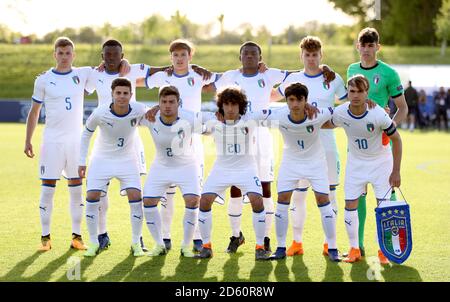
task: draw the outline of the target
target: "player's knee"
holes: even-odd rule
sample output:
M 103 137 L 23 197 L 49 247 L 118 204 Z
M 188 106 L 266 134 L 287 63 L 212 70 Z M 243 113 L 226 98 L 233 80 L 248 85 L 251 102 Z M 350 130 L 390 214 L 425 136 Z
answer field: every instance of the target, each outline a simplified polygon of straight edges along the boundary
M 141 199 L 141 192 L 139 190 L 135 189 L 128 189 L 127 192 L 128 199 L 132 201 L 136 201 Z
M 346 200 L 345 203 L 345 208 L 349 210 L 352 210 L 357 209 L 358 205 L 358 199 L 354 200 Z
M 319 205 L 324 205 L 330 202 L 329 199 L 328 193 L 327 195 L 323 194 L 316 194 L 316 203 Z
M 234 186 L 233 185 L 230 189 L 230 196 L 233 198 L 242 197 L 242 193 L 240 189 Z
M 42 180 L 42 184 L 45 185 L 57 186 L 56 185 L 56 181 L 58 180 Z
M 247 195 L 250 201 L 252 208 L 254 212 L 259 212 L 263 210 L 264 210 L 264 205 L 263 201 L 262 196 L 258 194 L 251 193 Z
M 284 192 L 278 193 L 278 202 L 289 203 L 291 199 L 292 193 L 292 191 L 288 191 L 290 192 Z
M 88 191 L 86 194 L 86 199 L 89 200 L 99 200 L 101 195 L 101 191 L 97 191 L 97 190 L 95 191 Z
M 195 208 L 199 207 L 200 199 L 200 197 L 193 195 L 188 195 L 184 196 L 184 198 L 186 207 L 191 208 Z
M 199 204 L 200 204 L 199 206 L 201 211 L 207 211 L 211 210 L 212 205 L 213 201 L 214 203 L 215 195 L 211 194 L 205 194 L 201 196 Z
M 269 182 L 261 182 L 263 194 L 264 199 L 265 198 L 270 198 L 271 196 L 271 183 Z
M 69 179 L 68 181 L 68 185 L 73 186 L 77 186 L 82 184 L 82 179 L 80 178 L 76 178 L 74 179 Z
M 150 207 L 158 205 L 158 203 L 160 199 L 158 198 L 144 198 L 143 201 L 144 206 Z

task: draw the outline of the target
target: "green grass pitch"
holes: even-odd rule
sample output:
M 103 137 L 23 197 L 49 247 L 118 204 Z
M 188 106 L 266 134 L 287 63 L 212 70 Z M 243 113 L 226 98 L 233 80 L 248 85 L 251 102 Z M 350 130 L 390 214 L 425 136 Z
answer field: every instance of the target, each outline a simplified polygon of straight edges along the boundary
M 125 198 L 118 195 L 118 181 L 113 181 L 110 190 L 110 203 L 108 222 L 112 246 L 93 259 L 83 259 L 82 252 L 69 250 L 71 231 L 66 180 L 57 184 L 52 222 L 52 250 L 45 253 L 36 252 L 40 236 L 39 211 L 38 207 L 40 187 L 38 176 L 38 159 L 42 125 L 38 126 L 33 141 L 36 157 L 30 160 L 22 153 L 26 127 L 22 124 L 1 124 L 0 139 L 1 143 L 0 176 L 2 183 L 0 190 L 1 209 L 0 248 L 0 281 L 67 281 L 68 259 L 73 256 L 80 259 L 81 281 L 368 281 L 377 279 L 381 281 L 450 281 L 450 263 L 447 255 L 450 250 L 450 192 L 450 136 L 444 133 L 432 132 L 401 132 L 404 149 L 402 165 L 402 190 L 411 207 L 413 234 L 413 251 L 409 259 L 402 265 L 392 265 L 381 269 L 373 262 L 376 251 L 373 190 L 369 189 L 366 240 L 367 255 L 365 260 L 352 265 L 344 263 L 334 264 L 321 255 L 323 235 L 318 210 L 309 192 L 304 239 L 305 255 L 293 257 L 279 262 L 255 262 L 254 257 L 255 240 L 251 221 L 251 209 L 248 204 L 244 208 L 242 228 L 247 240 L 237 254 L 229 255 L 225 253 L 230 231 L 226 207 L 215 204 L 213 208 L 213 229 L 212 240 L 215 255 L 210 261 L 180 258 L 179 250 L 182 234 L 181 224 L 184 206 L 180 194 L 176 194 L 176 209 L 172 228 L 173 248 L 167 256 L 134 258 L 129 253 L 130 237 L 129 207 Z M 341 185 L 337 192 L 339 206 L 338 221 L 338 245 L 341 251 L 347 251 L 348 243 L 343 220 L 343 190 Z M 346 140 L 343 130 L 337 129 L 337 138 L 342 166 L 341 184 L 344 180 L 346 156 Z M 212 139 L 205 136 L 206 174 L 210 171 L 215 157 Z M 154 149 L 148 131 L 142 127 L 140 131 L 145 144 L 148 166 L 154 158 Z M 154 245 L 150 234 L 144 224 L 143 235 L 147 246 Z M 273 129 L 275 146 L 281 151 L 281 136 Z M 82 231 L 86 242 L 88 238 L 86 226 L 83 220 Z M 275 227 L 272 229 L 272 246 L 276 246 Z M 280 152 L 276 152 L 276 173 L 280 160 Z M 291 228 L 286 242 L 291 243 Z M 276 192 L 276 184 L 272 183 L 272 191 Z M 272 193 L 275 201 L 276 193 Z

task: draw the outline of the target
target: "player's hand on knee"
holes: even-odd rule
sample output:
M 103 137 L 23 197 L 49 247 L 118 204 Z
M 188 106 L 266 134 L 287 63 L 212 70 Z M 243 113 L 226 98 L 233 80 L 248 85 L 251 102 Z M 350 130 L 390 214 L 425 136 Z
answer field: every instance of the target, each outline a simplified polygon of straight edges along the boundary
M 146 112 L 145 117 L 149 122 L 155 122 L 156 118 L 155 120 L 156 115 L 160 108 L 159 105 L 156 105 Z
M 78 169 L 78 174 L 80 178 L 85 178 L 86 170 L 86 166 L 79 166 Z
M 33 148 L 31 143 L 27 143 L 25 144 L 24 153 L 25 153 L 27 157 L 32 158 L 34 157 Z
M 393 171 L 390 176 L 389 181 L 390 185 L 393 187 L 400 187 L 401 183 L 401 179 L 400 172 L 398 171 Z

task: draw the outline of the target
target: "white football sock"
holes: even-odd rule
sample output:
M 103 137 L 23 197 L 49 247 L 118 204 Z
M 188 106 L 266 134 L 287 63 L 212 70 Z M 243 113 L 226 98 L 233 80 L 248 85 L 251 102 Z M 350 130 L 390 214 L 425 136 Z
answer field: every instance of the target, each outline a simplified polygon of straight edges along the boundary
M 99 204 L 100 204 L 99 200 L 86 200 L 86 222 L 89 234 L 89 239 L 91 243 L 99 245 L 98 236 L 98 232 L 99 210 Z
M 230 197 L 228 207 L 228 212 L 230 224 L 232 231 L 232 236 L 237 237 L 239 237 L 241 229 L 241 220 L 242 212 L 243 208 L 242 197 Z
M 200 210 L 198 216 L 198 222 L 203 244 L 206 244 L 211 243 L 212 220 L 212 211 L 210 210 L 206 212 Z
M 345 209 L 345 224 L 347 232 L 349 239 L 350 246 L 354 248 L 359 248 L 359 241 L 358 234 L 359 222 L 358 213 L 357 209 L 353 210 L 351 210 Z
M 152 206 L 150 207 L 144 206 L 144 210 L 143 210 L 146 221 L 147 226 L 154 240 L 157 245 L 164 245 L 164 244 L 161 231 L 161 217 L 157 206 Z
M 266 212 L 266 220 L 265 237 L 269 237 L 270 239 L 271 230 L 273 221 L 274 213 L 274 205 L 272 197 L 267 198 L 263 197 L 263 200 L 264 208 Z
M 195 228 L 196 229 L 198 229 L 198 212 L 199 212 L 198 208 L 189 208 L 185 207 L 185 213 L 183 221 L 184 231 L 182 246 L 189 246 L 193 238 Z
M 328 203 L 325 205 L 319 206 L 319 209 L 321 214 L 322 226 L 325 234 L 326 240 L 329 249 L 335 249 L 337 248 L 336 243 L 336 216 L 333 211 L 331 204 L 332 203 Z
M 291 214 L 291 218 L 293 229 L 293 240 L 299 243 L 302 242 L 302 236 L 305 222 L 306 218 L 306 202 L 307 190 L 303 191 L 294 190 L 292 196 Z
M 276 232 L 277 238 L 277 246 L 280 247 L 286 247 L 286 239 L 289 221 L 289 216 L 288 218 L 289 212 L 289 204 L 282 203 L 278 202 L 277 205 L 275 217 Z
M 55 185 L 42 185 L 41 187 L 40 202 L 39 206 L 40 212 L 40 216 L 42 231 L 42 236 L 46 236 L 50 234 L 50 230 L 51 218 L 53 207 L 53 200 L 55 192 Z
M 134 201 L 129 201 L 130 209 L 130 218 L 132 229 L 132 244 L 135 244 L 140 242 L 140 238 L 142 234 L 143 211 L 142 204 L 142 199 Z
M 176 186 L 170 186 L 167 190 L 165 196 L 166 200 L 165 201 L 161 201 L 161 209 L 160 211 L 162 223 L 162 235 L 164 239 L 170 239 L 171 237 L 171 226 L 174 214 L 174 199 L 176 191 Z
M 99 218 L 99 234 L 103 234 L 107 232 L 107 213 L 109 206 L 109 199 L 107 193 L 105 196 L 101 197 L 100 198 Z
M 258 213 L 254 212 L 253 213 L 253 225 L 255 233 L 256 240 L 256 244 L 259 245 L 263 245 L 264 243 L 264 237 L 266 225 L 266 215 L 265 210 L 262 211 Z
M 81 226 L 83 211 L 84 206 L 82 198 L 82 184 L 78 185 L 69 185 L 68 190 L 69 188 L 70 204 L 70 210 L 72 222 L 72 232 L 78 235 L 81 235 Z

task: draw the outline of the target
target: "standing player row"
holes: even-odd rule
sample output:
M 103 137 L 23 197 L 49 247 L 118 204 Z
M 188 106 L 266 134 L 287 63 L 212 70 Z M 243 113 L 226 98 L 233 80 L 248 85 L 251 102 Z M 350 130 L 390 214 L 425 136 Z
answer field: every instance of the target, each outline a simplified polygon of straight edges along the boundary
M 189 66 L 193 50 L 187 41 L 176 41 L 170 45 L 171 56 L 174 72 L 170 75 L 160 72 L 153 75 L 156 70 L 143 64 L 130 65 L 135 72 L 126 75 L 132 79 L 132 84 L 143 85 L 144 81 L 150 87 L 166 84 L 173 84 L 179 88 L 181 96 L 181 106 L 185 108 L 192 106 L 194 111 L 198 111 L 200 106 L 200 100 L 199 96 L 202 88 L 209 81 L 204 81 L 203 77 L 198 76 Z M 206 89 L 213 89 L 217 86 L 235 84 L 244 89 L 249 100 L 249 107 L 250 111 L 255 108 L 268 107 L 268 96 L 275 84 L 288 79 L 289 72 L 271 69 L 264 72 L 259 71 L 259 62 L 262 58 L 260 47 L 254 43 L 245 43 L 240 50 L 240 59 L 242 63 L 242 70 L 231 71 L 224 73 L 222 77 L 218 74 L 210 78 L 209 82 L 217 81 Z M 329 99 L 333 106 L 335 94 L 341 97 L 345 95 L 336 92 L 335 87 L 341 87 L 345 88 L 339 76 L 333 81 L 326 81 L 321 73 L 320 60 L 322 55 L 320 40 L 308 37 L 302 41 L 301 56 L 306 69 L 298 74 L 306 79 L 301 81 L 312 87 L 308 80 L 314 81 L 323 89 L 318 89 L 318 99 L 325 94 L 322 90 L 328 90 Z M 46 73 L 41 81 L 37 81 L 35 86 L 35 100 L 29 117 L 33 117 L 38 114 L 39 102 L 51 103 L 45 98 L 52 92 L 44 85 L 53 86 L 51 79 L 68 79 L 67 85 L 73 85 L 70 81 L 79 87 L 93 85 L 89 81 L 90 76 L 77 76 L 80 71 L 72 69 L 71 65 L 73 58 L 65 61 L 61 57 L 61 65 L 56 56 L 58 64 L 57 68 Z M 264 151 L 272 148 L 258 148 L 260 152 L 258 168 L 261 176 L 263 191 L 263 199 L 267 210 L 267 227 L 265 231 L 264 245 L 266 250 L 270 250 L 270 241 L 268 237 L 270 230 L 270 222 L 273 215 L 273 204 L 270 193 L 270 182 L 273 178 L 273 165 L 271 155 Z M 93 82 L 98 92 L 102 90 L 107 91 L 108 85 L 118 74 L 118 68 L 122 55 L 122 45 L 113 40 L 104 44 L 103 51 L 106 72 L 96 72 L 98 78 Z M 240 229 L 240 216 L 242 212 L 241 193 L 237 190 L 232 191 L 232 198 L 229 204 L 229 212 L 233 233 L 229 244 L 228 251 L 235 252 L 238 246 L 244 242 L 244 238 Z M 375 58 L 374 69 L 375 71 L 382 62 L 376 59 L 376 51 L 379 47 L 377 34 L 374 38 L 374 31 L 371 29 L 361 32 L 358 46 L 361 51 L 361 67 Z M 51 210 L 45 214 L 43 208 L 47 209 L 52 200 L 52 187 L 48 187 L 48 181 L 54 186 L 54 181 L 43 179 L 43 188 L 41 196 L 41 216 L 43 227 L 42 246 L 49 248 L 49 228 L 44 227 L 49 224 L 49 217 Z M 167 201 L 162 209 L 164 241 L 165 245 L 170 248 L 170 233 L 171 217 L 173 213 L 173 193 L 169 191 L 166 197 Z M 384 90 L 380 86 L 394 87 L 388 75 L 376 75 L 373 79 L 377 93 Z M 34 119 L 29 119 L 25 151 L 28 155 L 32 155 L 31 138 L 35 123 Z M 338 174 L 337 153 L 326 158 L 335 160 L 329 161 L 329 166 L 333 166 L 337 173 L 330 173 L 330 181 L 332 176 Z M 301 243 L 301 228 L 294 227 L 294 238 L 300 238 L 294 242 Z M 72 107 L 71 101 L 64 97 L 65 110 L 70 111 Z M 62 48 L 73 48 L 73 44 L 55 46 L 55 54 Z M 106 231 L 106 219 L 104 219 L 103 228 L 106 238 L 104 246 L 109 244 Z M 48 171 L 47 167 L 59 165 L 46 165 L 44 162 L 41 166 L 41 173 Z M 375 49 L 371 57 L 363 52 L 367 49 Z M 394 118 L 401 117 L 402 109 L 401 102 L 399 102 L 399 111 Z M 300 253 L 301 249 L 293 245 L 294 253 Z M 81 198 L 74 198 L 78 201 L 71 204 L 81 204 Z M 101 208 L 102 210 L 108 207 L 106 202 Z M 262 138 L 270 138 L 266 133 L 266 137 L 261 133 Z M 293 194 L 301 195 L 302 190 Z M 336 198 L 331 198 L 334 206 Z M 62 62 L 67 65 L 61 69 Z M 262 133 L 268 129 L 260 128 Z M 312 95 L 316 89 L 310 89 Z M 48 121 L 46 129 L 51 126 Z M 315 103 L 310 96 L 311 104 Z M 294 217 L 302 217 L 300 213 Z M 328 247 L 324 245 L 324 253 Z M 402 99 L 402 95 L 396 98 Z M 202 152 L 194 152 L 198 155 Z M 300 224 L 294 222 L 294 226 Z M 199 156 L 201 162 L 203 157 Z M 335 187 L 331 188 L 333 193 Z M 198 239 L 196 245 L 198 250 Z M 142 75 L 146 75 L 145 80 Z M 372 90 L 374 85 L 370 85 Z M 74 180 L 80 184 L 79 180 Z M 389 91 L 390 95 L 395 96 Z M 55 177 L 59 178 L 59 174 Z

